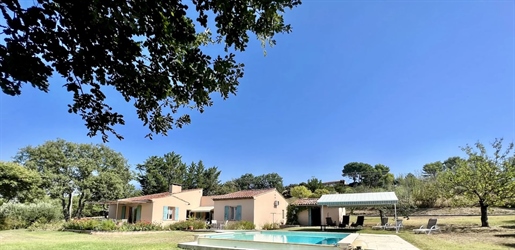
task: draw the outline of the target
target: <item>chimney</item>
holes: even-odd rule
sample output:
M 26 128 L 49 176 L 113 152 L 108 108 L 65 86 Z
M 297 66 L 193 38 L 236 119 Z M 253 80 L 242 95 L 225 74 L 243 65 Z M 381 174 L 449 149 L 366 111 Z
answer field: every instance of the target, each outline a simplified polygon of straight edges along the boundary
M 173 184 L 169 186 L 169 192 L 173 194 L 178 193 L 180 193 L 182 190 L 182 186 L 180 185 Z

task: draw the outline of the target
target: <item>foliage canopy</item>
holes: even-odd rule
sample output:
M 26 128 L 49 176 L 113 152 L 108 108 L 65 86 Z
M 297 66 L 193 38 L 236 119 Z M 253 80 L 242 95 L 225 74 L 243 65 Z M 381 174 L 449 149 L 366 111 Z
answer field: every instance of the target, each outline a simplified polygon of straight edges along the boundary
M 245 51 L 252 33 L 264 43 L 275 44 L 274 36 L 279 33 L 291 33 L 291 26 L 285 23 L 282 15 L 285 11 L 301 4 L 301 0 L 193 0 L 189 6 L 178 0 L 165 1 L 107 0 L 82 1 L 38 0 L 31 4 L 26 1 L 23 7 L 20 0 L 5 0 L 0 2 L 0 10 L 5 21 L 0 27 L 1 34 L 6 37 L 0 47 L 0 86 L 5 95 L 20 95 L 22 86 L 27 83 L 44 92 L 49 92 L 49 78 L 55 74 L 65 79 L 65 88 L 73 95 L 73 101 L 69 106 L 69 112 L 79 114 L 85 122 L 91 137 L 101 133 L 104 141 L 108 141 L 108 133 L 114 134 L 119 139 L 124 138 L 114 130 L 114 126 L 126 124 L 123 115 L 115 111 L 107 102 L 108 90 L 113 89 L 121 95 L 126 102 L 132 102 L 138 116 L 150 130 L 149 137 L 156 133 L 166 135 L 170 129 L 190 123 L 189 114 L 176 116 L 180 109 L 186 107 L 203 111 L 206 106 L 212 105 L 211 93 L 218 93 L 224 99 L 235 93 L 244 72 L 244 64 L 236 62 L 236 53 Z M 202 51 L 209 45 L 222 44 L 226 52 L 213 57 Z M 211 33 L 210 28 L 216 29 L 216 36 Z

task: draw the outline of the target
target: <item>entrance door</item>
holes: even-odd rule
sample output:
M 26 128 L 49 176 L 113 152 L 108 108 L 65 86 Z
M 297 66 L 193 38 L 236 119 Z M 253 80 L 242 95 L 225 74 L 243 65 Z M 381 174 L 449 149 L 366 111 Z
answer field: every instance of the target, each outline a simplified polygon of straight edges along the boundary
M 321 224 L 321 212 L 320 207 L 311 207 L 311 225 L 314 226 L 320 226 Z
M 133 211 L 132 207 L 129 207 L 129 212 L 128 223 L 133 223 L 133 217 L 134 219 L 133 215 Z

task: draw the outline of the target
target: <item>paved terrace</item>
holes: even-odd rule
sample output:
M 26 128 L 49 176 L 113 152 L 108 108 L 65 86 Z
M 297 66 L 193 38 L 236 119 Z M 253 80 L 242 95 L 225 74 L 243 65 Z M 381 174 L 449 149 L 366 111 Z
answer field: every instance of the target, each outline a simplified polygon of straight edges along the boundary
M 357 246 L 362 246 L 362 249 L 387 250 L 419 250 L 419 249 L 403 239 L 396 235 L 389 235 L 367 234 L 359 234 L 359 235 L 352 245 Z

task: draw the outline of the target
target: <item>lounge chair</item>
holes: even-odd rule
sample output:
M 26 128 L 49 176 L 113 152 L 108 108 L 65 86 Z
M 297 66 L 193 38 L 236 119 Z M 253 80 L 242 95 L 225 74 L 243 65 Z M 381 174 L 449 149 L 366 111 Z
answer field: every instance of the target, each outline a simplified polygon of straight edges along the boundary
M 400 229 L 403 228 L 403 219 L 397 219 L 395 224 L 394 225 L 390 224 L 389 224 L 384 228 L 387 230 L 396 230 L 394 231 L 399 232 Z
M 413 229 L 414 233 L 424 233 L 429 234 L 434 231 L 436 231 L 441 232 L 440 228 L 437 225 L 437 219 L 435 218 L 430 218 L 426 227 L 425 229 L 423 224 L 419 229 Z
M 210 223 L 209 228 L 212 229 L 218 229 L 218 225 L 217 220 L 211 220 Z
M 327 226 L 331 226 L 336 227 L 336 222 L 332 221 L 332 218 L 330 217 L 326 217 L 326 224 Z
M 343 215 L 341 223 L 339 225 L 340 228 L 344 228 L 350 225 L 350 216 L 348 215 Z
M 388 217 L 381 217 L 381 222 L 377 224 L 378 225 L 372 227 L 372 229 L 385 229 L 388 225 Z
M 357 216 L 357 218 L 356 222 L 351 224 L 350 226 L 353 227 L 363 227 L 364 221 L 364 216 Z

